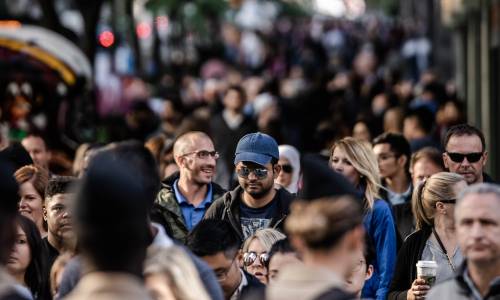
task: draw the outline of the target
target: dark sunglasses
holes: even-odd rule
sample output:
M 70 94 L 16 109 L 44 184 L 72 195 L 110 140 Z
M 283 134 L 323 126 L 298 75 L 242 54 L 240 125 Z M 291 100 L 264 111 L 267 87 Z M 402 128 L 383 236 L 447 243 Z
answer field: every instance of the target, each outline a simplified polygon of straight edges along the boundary
M 269 262 L 269 256 L 267 253 L 263 253 L 259 255 L 256 252 L 252 251 L 250 252 L 248 252 L 244 253 L 243 260 L 243 265 L 247 267 L 253 264 L 256 260 L 258 258 L 261 264 L 265 266 L 267 266 L 268 260 Z
M 456 199 L 450 199 L 446 200 L 439 200 L 438 202 L 444 203 L 447 204 L 454 204 L 456 203 Z
M 246 167 L 242 167 L 236 170 L 239 177 L 246 179 L 248 179 L 249 174 L 252 173 L 258 178 L 256 179 L 262 179 L 266 178 L 268 174 L 268 170 L 264 168 L 260 168 L 250 169 Z
M 467 158 L 467 161 L 471 163 L 474 163 L 480 160 L 483 155 L 483 153 L 482 152 L 472 153 L 465 153 L 467 154 L 458 153 L 446 152 L 448 156 L 449 156 L 451 160 L 457 163 L 459 163 L 463 162 L 464 158 Z
M 293 171 L 293 167 L 291 165 L 285 164 L 286 165 L 281 165 L 281 168 L 283 172 L 288 173 L 292 173 Z
M 219 154 L 217 151 L 199 150 L 200 151 L 195 151 L 183 154 L 182 156 L 187 156 L 192 154 L 196 154 L 197 157 L 201 159 L 207 159 L 209 156 L 215 159 L 217 159 L 219 158 Z

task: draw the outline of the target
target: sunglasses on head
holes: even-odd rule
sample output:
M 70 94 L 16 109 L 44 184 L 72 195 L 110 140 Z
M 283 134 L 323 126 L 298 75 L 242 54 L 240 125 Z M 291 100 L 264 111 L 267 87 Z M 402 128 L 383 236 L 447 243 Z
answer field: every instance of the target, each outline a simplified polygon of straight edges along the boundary
M 446 200 L 439 200 L 438 202 L 444 203 L 447 204 L 456 204 L 456 199 L 448 199 Z
M 253 264 L 256 260 L 258 258 L 261 264 L 265 266 L 267 266 L 267 264 L 269 260 L 269 256 L 267 253 L 263 253 L 259 255 L 256 252 L 252 251 L 250 252 L 248 252 L 244 253 L 243 260 L 243 264 L 247 267 Z
M 474 163 L 480 160 L 483 155 L 483 152 L 469 153 L 464 154 L 460 153 L 446 152 L 448 156 L 449 156 L 451 160 L 457 163 L 459 163 L 463 162 L 464 158 L 467 158 L 467 161 L 471 163 Z
M 286 173 L 292 173 L 293 171 L 293 167 L 291 165 L 287 164 L 283 164 L 282 166 L 281 164 L 281 170 Z
M 257 178 L 258 179 L 262 179 L 266 178 L 268 174 L 268 170 L 264 168 L 259 168 L 251 169 L 247 167 L 241 167 L 236 171 L 239 177 L 246 179 L 248 179 L 248 177 L 252 172 Z

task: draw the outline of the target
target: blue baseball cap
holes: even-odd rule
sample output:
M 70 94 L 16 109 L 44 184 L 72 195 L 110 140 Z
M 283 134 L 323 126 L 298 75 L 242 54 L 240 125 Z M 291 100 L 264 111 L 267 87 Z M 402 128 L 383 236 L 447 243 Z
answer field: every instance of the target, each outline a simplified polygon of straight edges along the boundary
M 239 162 L 243 161 L 256 163 L 263 166 L 270 162 L 271 162 L 272 158 L 279 159 L 279 151 L 277 142 L 269 135 L 258 132 L 256 133 L 251 133 L 244 136 L 240 139 L 237 145 L 234 162 L 235 166 Z

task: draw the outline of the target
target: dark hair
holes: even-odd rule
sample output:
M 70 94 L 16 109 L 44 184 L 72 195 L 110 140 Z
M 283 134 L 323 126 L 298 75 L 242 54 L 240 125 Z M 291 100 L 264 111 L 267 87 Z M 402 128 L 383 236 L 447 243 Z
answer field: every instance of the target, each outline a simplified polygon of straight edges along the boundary
M 442 155 L 440 151 L 433 147 L 425 147 L 412 154 L 411 160 L 410 163 L 410 172 L 412 172 L 415 164 L 420 160 L 425 159 L 429 160 L 430 161 L 443 170 L 445 170 L 445 167 L 443 162 Z
M 15 240 L 15 219 L 17 215 L 18 207 L 18 185 L 13 176 L 15 170 L 13 164 L 2 155 L 0 155 L 0 193 L 1 197 L 0 206 L 0 265 L 4 265 L 8 258 L 13 244 Z
M 373 141 L 373 146 L 380 144 L 385 144 L 385 143 L 389 144 L 392 152 L 397 156 L 405 155 L 407 159 L 405 166 L 405 169 L 408 174 L 409 169 L 411 154 L 411 150 L 410 145 L 404 136 L 402 134 L 387 132 L 376 137 Z
M 241 245 L 240 239 L 232 227 L 230 223 L 224 220 L 212 219 L 207 219 L 199 222 L 195 228 L 188 234 L 186 245 L 195 255 L 203 257 L 202 256 L 214 255 L 222 251 L 226 257 L 232 259 L 237 252 Z
M 148 218 L 148 204 L 144 199 L 151 196 L 139 176 L 147 176 L 137 164 L 138 158 L 133 155 L 128 156 L 116 155 L 117 148 L 98 151 L 90 162 L 86 173 L 83 177 L 76 191 L 74 216 L 75 230 L 82 255 L 88 258 L 95 268 L 102 271 L 124 272 L 138 275 L 142 274 L 142 263 L 146 255 L 146 249 L 152 239 Z M 154 160 L 148 150 L 144 149 L 153 162 Z
M 296 253 L 296 251 L 292 246 L 289 239 L 285 238 L 277 241 L 272 245 L 268 254 L 269 256 L 268 262 L 270 262 L 273 256 L 278 253 L 284 254 L 291 253 Z
M 241 101 L 244 103 L 246 102 L 246 95 L 245 91 L 241 86 L 237 85 L 232 85 L 227 88 L 226 95 L 229 91 L 233 90 L 237 92 L 239 94 L 240 100 Z
M 47 140 L 46 136 L 39 131 L 31 131 L 27 136 L 23 138 L 23 140 L 30 137 L 38 138 L 42 140 L 44 144 L 45 149 L 48 150 L 49 148 L 47 141 Z
M 482 147 L 482 151 L 484 152 L 486 148 L 486 145 L 485 138 L 482 132 L 477 128 L 473 126 L 466 124 L 459 124 L 449 128 L 446 133 L 443 140 L 443 144 L 442 144 L 446 152 L 446 148 L 449 141 L 453 136 L 465 136 L 463 135 L 471 136 L 475 135 L 479 137 L 481 141 Z
M 33 164 L 33 160 L 27 151 L 20 142 L 12 142 L 9 146 L 4 149 L 0 151 L 0 155 L 11 163 L 16 170 L 26 165 Z
M 408 110 L 405 116 L 405 119 L 412 118 L 416 118 L 418 122 L 418 127 L 422 130 L 427 134 L 431 133 L 434 127 L 435 119 L 434 115 L 428 108 L 424 107 L 420 107 Z
M 148 200 L 144 202 L 146 203 L 148 212 L 150 211 L 152 207 L 157 194 L 160 188 L 161 183 L 156 161 L 152 154 L 140 141 L 130 140 L 110 144 L 97 152 L 108 152 L 113 160 L 124 160 L 137 172 L 135 175 L 137 180 L 141 185 L 144 190 L 143 199 Z
M 18 214 L 17 223 L 19 225 L 26 236 L 31 255 L 31 259 L 25 272 L 24 279 L 28 287 L 36 299 L 44 299 L 48 294 L 48 283 L 45 277 L 45 252 L 39 231 L 35 223 L 27 217 Z
M 62 194 L 69 193 L 73 184 L 77 182 L 77 178 L 76 177 L 68 176 L 55 176 L 51 178 L 50 178 L 46 188 L 45 191 L 45 198 L 46 200 L 51 197 L 57 194 Z

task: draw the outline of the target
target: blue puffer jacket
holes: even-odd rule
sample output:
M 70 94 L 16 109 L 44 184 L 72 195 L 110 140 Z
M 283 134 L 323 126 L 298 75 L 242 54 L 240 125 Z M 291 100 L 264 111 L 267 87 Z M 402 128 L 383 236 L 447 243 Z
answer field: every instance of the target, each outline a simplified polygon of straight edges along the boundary
M 363 223 L 365 229 L 373 241 L 376 255 L 373 263 L 374 267 L 374 273 L 370 280 L 367 281 L 362 291 L 362 298 L 371 298 L 379 300 L 385 300 L 388 293 L 394 270 L 397 253 L 396 252 L 396 234 L 394 222 L 391 210 L 386 201 L 376 198 L 373 209 L 365 215 Z

